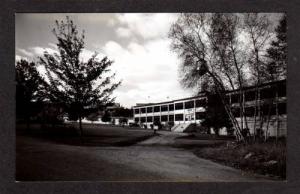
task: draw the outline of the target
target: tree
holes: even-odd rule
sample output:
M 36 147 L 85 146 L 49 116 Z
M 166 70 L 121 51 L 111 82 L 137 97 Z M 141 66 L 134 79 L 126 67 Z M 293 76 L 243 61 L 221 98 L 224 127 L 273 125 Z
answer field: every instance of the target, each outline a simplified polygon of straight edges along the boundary
M 231 122 L 235 130 L 238 141 L 244 141 L 242 130 L 249 127 L 247 121 L 245 114 L 245 105 L 243 88 L 249 85 L 249 61 L 262 58 L 263 52 L 255 52 L 259 58 L 254 58 L 249 52 L 249 43 L 240 37 L 247 32 L 244 25 L 245 14 L 219 13 L 211 14 L 213 13 L 194 14 L 186 13 L 180 15 L 177 21 L 172 25 L 169 33 L 169 37 L 172 41 L 172 48 L 182 59 L 180 70 L 181 72 L 181 83 L 188 88 L 196 88 L 201 91 L 206 90 L 215 90 L 218 95 Z M 239 113 L 240 121 L 237 120 L 229 103 L 227 93 L 228 90 L 236 90 L 238 95 Z M 255 34 L 261 39 L 263 35 Z
M 245 31 L 248 36 L 249 40 L 250 40 L 249 45 L 250 50 L 249 55 L 248 65 L 251 72 L 251 78 L 254 82 L 255 90 L 255 94 L 254 117 L 254 123 L 253 128 L 254 134 L 256 131 L 257 116 L 259 116 L 260 124 L 261 129 L 264 121 L 263 116 L 263 112 L 260 110 L 261 106 L 261 101 L 259 98 L 259 91 L 258 87 L 264 82 L 272 81 L 266 74 L 266 66 L 267 66 L 265 54 L 264 54 L 268 45 L 269 41 L 271 37 L 270 25 L 270 21 L 268 19 L 265 15 L 261 16 L 256 13 L 251 13 L 249 14 L 245 14 L 244 19 L 244 23 Z M 255 134 L 253 137 L 255 138 Z
M 124 125 L 128 123 L 128 118 L 124 117 L 122 117 L 122 119 L 121 117 L 119 121 L 120 123 L 120 124 Z
M 120 85 L 120 82 L 115 83 L 111 82 L 115 75 L 115 74 L 105 76 L 104 73 L 110 72 L 109 67 L 114 63 L 105 56 L 102 60 L 98 60 L 96 52 L 87 62 L 80 60 L 80 54 L 82 53 L 84 46 L 84 32 L 80 35 L 72 20 L 67 17 L 65 21 L 57 21 L 53 33 L 57 39 L 58 53 L 51 54 L 46 51 L 40 59 L 40 64 L 44 66 L 46 70 L 46 75 L 48 82 L 49 97 L 52 102 L 63 104 L 65 109 L 69 115 L 79 120 L 80 137 L 83 135 L 82 124 L 82 118 L 92 112 L 96 111 L 107 103 L 114 101 L 111 97 L 112 92 Z
M 269 61 L 268 65 L 266 69 L 266 74 L 269 78 L 270 81 L 281 80 L 286 79 L 287 73 L 287 23 L 286 14 L 284 14 L 275 30 L 276 36 L 276 40 L 272 41 L 270 48 L 267 51 L 267 55 L 269 59 Z M 278 100 L 276 95 L 275 110 L 276 108 L 277 131 L 276 140 L 278 136 L 279 127 Z M 267 130 L 269 126 L 270 113 L 268 117 Z M 280 88 L 276 87 L 276 91 L 278 92 Z M 272 107 L 268 108 L 271 109 Z
M 111 122 L 112 120 L 110 112 L 106 110 L 105 112 L 104 110 L 104 113 L 101 119 L 103 122 Z
M 212 127 L 216 135 L 219 135 L 219 129 L 223 127 L 225 127 L 228 129 L 232 127 L 232 125 L 228 116 L 225 110 L 219 95 L 211 93 L 212 94 L 208 95 L 208 102 L 206 108 L 206 112 L 204 121 L 200 124 L 205 127 L 210 128 Z
M 27 125 L 27 129 L 29 128 L 30 118 L 32 115 L 37 114 L 40 109 L 38 105 L 39 102 L 43 101 L 43 90 L 44 92 L 43 84 L 43 80 L 38 72 L 36 68 L 36 64 L 22 59 L 16 63 L 16 108 L 17 118 L 23 117 L 26 121 Z
M 226 111 L 236 131 L 238 140 L 243 140 L 241 132 L 242 125 L 241 127 L 233 114 L 230 105 L 225 101 L 226 95 L 226 90 L 231 89 L 240 88 L 244 85 L 243 63 L 243 57 L 240 57 L 240 50 L 237 37 L 239 33 L 239 18 L 234 14 L 182 14 L 176 22 L 172 25 L 169 36 L 172 40 L 172 47 L 179 55 L 183 60 L 181 67 L 183 80 L 185 86 L 193 88 L 201 85 L 201 78 L 209 78 L 212 83 L 212 87 L 216 89 L 217 93 L 220 97 Z M 239 99 L 240 104 L 243 103 Z M 209 84 L 204 85 L 209 86 Z
M 123 107 L 118 107 L 120 108 L 115 108 L 112 112 L 112 116 L 119 117 L 128 117 L 126 118 L 130 117 L 133 117 L 133 113 L 132 109 L 130 109 Z
M 269 78 L 269 79 L 273 80 L 277 80 L 286 79 L 287 58 L 287 26 L 286 15 L 284 14 L 275 30 L 276 36 L 276 40 L 272 41 L 271 46 L 267 51 L 267 55 L 269 59 L 268 67 L 267 67 L 266 71 Z
M 98 121 L 99 117 L 99 113 L 98 112 L 94 112 L 86 116 L 86 119 L 92 122 L 93 124 L 94 121 Z

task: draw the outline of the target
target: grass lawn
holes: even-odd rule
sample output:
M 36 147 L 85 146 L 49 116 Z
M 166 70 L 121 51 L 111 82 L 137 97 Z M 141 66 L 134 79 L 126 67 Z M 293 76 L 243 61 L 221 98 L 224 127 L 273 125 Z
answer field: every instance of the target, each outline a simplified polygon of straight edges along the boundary
M 202 148 L 196 148 L 192 151 L 199 157 L 204 158 L 230 166 L 255 173 L 260 174 L 277 177 L 284 179 L 286 178 L 286 144 L 284 140 L 277 142 L 270 142 L 252 143 L 247 145 L 241 144 L 237 144 L 231 141 L 221 145 Z
M 31 125 L 28 131 L 24 125 L 17 125 L 17 135 L 24 135 L 36 137 L 48 141 L 53 141 L 57 143 L 73 145 L 88 146 L 127 146 L 132 145 L 138 142 L 149 138 L 153 136 L 153 131 L 136 128 L 123 127 L 106 125 L 96 124 L 83 124 L 83 137 L 80 138 L 79 133 L 78 124 L 75 123 L 73 124 L 58 125 L 53 127 L 49 125 L 47 126 L 43 126 L 35 124 Z

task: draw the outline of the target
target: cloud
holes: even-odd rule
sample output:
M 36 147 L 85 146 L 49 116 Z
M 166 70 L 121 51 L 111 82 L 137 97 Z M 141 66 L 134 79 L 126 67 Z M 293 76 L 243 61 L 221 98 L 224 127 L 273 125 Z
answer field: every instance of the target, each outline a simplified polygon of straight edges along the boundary
M 114 18 L 110 18 L 107 22 L 107 25 L 110 27 L 114 27 L 116 24 L 116 20 Z
M 16 62 L 21 60 L 22 59 L 26 60 L 27 62 L 28 60 L 28 58 L 18 55 L 15 55 L 15 60 Z
M 58 51 L 52 48 L 47 47 L 45 48 L 37 46 L 35 47 L 28 48 L 37 56 L 41 56 L 45 53 L 43 52 L 48 52 L 50 54 L 58 53 Z
M 42 47 L 38 46 L 34 47 L 31 47 L 26 50 L 27 49 L 19 49 L 18 47 L 17 51 L 18 51 L 23 55 L 28 56 L 31 60 L 35 60 L 39 57 L 44 55 L 44 52 L 48 52 L 50 54 L 58 54 L 58 50 L 56 44 L 50 43 L 47 44 L 51 47 Z M 102 53 L 88 50 L 89 49 L 83 49 L 79 57 L 82 61 L 87 62 L 96 52 L 97 56 L 96 59 L 101 60 L 104 56 Z M 18 55 L 18 57 L 21 57 L 21 55 Z M 23 58 L 25 58 L 24 56 Z
M 164 36 L 165 37 L 166 37 L 170 28 L 170 26 L 177 18 L 177 14 L 164 13 L 154 14 L 141 14 L 131 13 L 127 13 L 125 14 L 121 14 L 117 15 L 118 21 L 119 19 L 120 24 L 124 25 L 124 27 L 120 28 L 118 28 L 116 32 L 120 36 L 125 35 L 121 32 L 125 32 L 126 35 L 131 34 L 135 34 L 145 39 L 151 39 Z
M 33 57 L 34 54 L 31 52 L 24 49 L 18 48 L 17 50 L 21 53 L 29 57 Z
M 180 98 L 190 96 L 190 92 L 182 90 L 178 80 L 178 60 L 176 54 L 170 51 L 170 40 L 163 38 L 161 39 L 157 39 L 141 44 L 134 42 L 129 43 L 127 47 L 123 47 L 115 41 L 108 41 L 102 49 L 102 52 L 115 62 L 111 67 L 112 71 L 116 71 L 116 80 L 120 79 L 124 80 L 121 86 L 116 90 L 115 94 L 117 97 L 117 101 L 128 106 L 132 106 L 139 102 L 145 102 L 150 101 L 155 102 L 166 101 L 168 96 L 172 98 L 176 97 Z
M 54 49 L 57 49 L 57 45 L 53 43 L 48 43 L 48 45 Z
M 177 18 L 177 14 L 169 14 L 165 13 L 153 14 L 143 14 L 129 13 L 127 14 L 69 14 L 80 29 L 85 29 L 86 33 L 86 46 L 80 55 L 80 60 L 87 61 L 94 53 L 94 48 L 99 54 L 97 58 L 100 59 L 105 56 L 114 61 L 111 67 L 112 73 L 116 72 L 116 81 L 123 80 L 122 85 L 112 94 L 118 98 L 115 100 L 128 107 L 132 106 L 139 102 L 155 102 L 166 101 L 169 95 L 169 100 L 178 98 L 189 97 L 191 93 L 182 89 L 178 81 L 178 59 L 175 53 L 170 51 L 170 41 L 167 37 L 170 26 Z M 18 24 L 16 42 L 17 47 L 24 50 L 16 50 L 16 58 L 26 57 L 34 61 L 46 51 L 52 54 L 58 51 L 54 37 L 50 36 L 49 26 L 53 26 L 54 19 L 64 19 L 66 14 L 17 14 L 17 26 Z M 33 57 L 29 57 L 30 53 L 32 53 Z M 40 66 L 40 72 L 44 71 Z M 39 31 L 35 31 L 38 27 Z
M 127 28 L 122 27 L 118 27 L 120 28 L 117 28 L 116 32 L 119 37 L 130 37 L 132 34 L 131 30 Z
M 120 55 L 124 55 L 124 51 L 121 45 L 114 41 L 108 41 L 105 45 L 103 49 L 105 53 L 113 56 L 118 57 Z
M 93 51 L 87 49 L 83 49 L 82 52 L 81 52 L 79 57 L 81 61 L 82 60 L 83 62 L 87 62 L 93 55 L 97 54 L 96 59 L 97 60 L 101 60 L 104 56 L 102 53 Z

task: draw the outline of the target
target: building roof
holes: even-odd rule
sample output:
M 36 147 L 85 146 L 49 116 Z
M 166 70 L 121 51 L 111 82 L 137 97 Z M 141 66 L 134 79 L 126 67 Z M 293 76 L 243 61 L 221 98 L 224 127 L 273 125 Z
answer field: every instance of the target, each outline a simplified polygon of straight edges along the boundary
M 135 106 L 132 107 L 134 108 L 143 107 L 153 105 L 167 104 L 176 102 L 186 100 L 198 98 L 204 97 L 206 96 L 206 92 L 201 92 L 201 93 L 195 96 L 186 98 L 179 99 L 168 101 L 161 102 L 157 103 L 137 103 L 137 105 Z

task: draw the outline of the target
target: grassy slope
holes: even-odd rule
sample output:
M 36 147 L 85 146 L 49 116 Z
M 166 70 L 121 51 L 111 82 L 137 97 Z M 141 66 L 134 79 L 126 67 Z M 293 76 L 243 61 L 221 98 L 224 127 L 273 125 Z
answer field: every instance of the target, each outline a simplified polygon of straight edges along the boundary
M 269 175 L 286 179 L 286 145 L 284 141 L 276 143 L 274 142 L 258 143 L 254 143 L 246 145 L 240 144 L 230 143 L 224 144 L 220 146 L 215 147 L 199 148 L 195 148 L 194 151 L 195 154 L 200 157 L 205 158 L 228 165 L 237 168 L 244 170 L 249 171 L 260 174 Z M 271 161 L 277 161 L 274 165 Z M 249 158 L 245 156 L 248 154 Z

